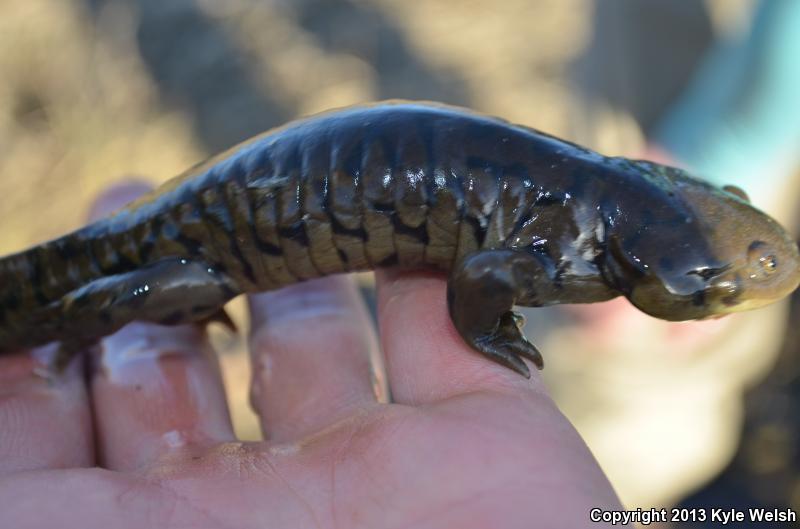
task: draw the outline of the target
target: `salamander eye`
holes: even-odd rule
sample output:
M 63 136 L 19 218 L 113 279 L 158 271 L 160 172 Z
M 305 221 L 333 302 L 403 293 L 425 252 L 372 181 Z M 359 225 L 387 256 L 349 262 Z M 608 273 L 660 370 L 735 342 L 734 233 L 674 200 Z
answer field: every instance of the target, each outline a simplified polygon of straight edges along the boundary
M 762 269 L 766 274 L 770 274 L 774 272 L 777 267 L 777 263 L 776 259 L 774 255 L 767 255 L 759 258 L 759 263 Z
M 722 189 L 727 192 L 736 196 L 747 202 L 751 202 L 749 197 L 744 190 L 736 186 L 730 185 L 725 185 Z
M 774 253 L 768 245 L 761 241 L 755 241 L 748 247 L 748 259 L 750 266 L 750 277 L 754 279 L 767 277 L 772 274 L 777 270 L 778 263 L 777 258 Z

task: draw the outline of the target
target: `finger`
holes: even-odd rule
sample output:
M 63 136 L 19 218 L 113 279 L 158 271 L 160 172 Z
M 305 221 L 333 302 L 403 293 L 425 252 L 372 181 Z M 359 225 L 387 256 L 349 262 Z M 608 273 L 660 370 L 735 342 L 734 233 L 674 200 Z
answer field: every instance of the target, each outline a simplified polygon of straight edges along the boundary
M 91 392 L 96 428 L 98 458 L 104 467 L 119 470 L 137 469 L 177 449 L 198 451 L 217 442 L 234 440 L 218 366 L 203 329 L 194 325 L 167 327 L 142 323 L 133 323 L 101 341 L 101 354 L 92 371 Z M 142 193 L 142 185 L 129 185 L 106 192 L 93 211 L 93 215 L 102 215 L 118 208 Z
M 83 363 L 81 358 L 74 359 L 61 374 L 51 373 L 32 355 L 23 352 L 0 357 L 0 475 L 23 470 L 82 467 L 90 466 L 94 464 L 91 416 L 83 376 Z M 51 356 L 56 352 L 56 345 L 38 349 L 38 355 Z
M 507 368 L 489 360 L 468 346 L 453 327 L 446 305 L 446 280 L 442 276 L 419 272 L 405 273 L 389 270 L 376 271 L 376 281 L 378 300 L 378 319 L 389 382 L 394 402 L 412 404 L 431 402 L 459 394 L 483 389 L 500 390 L 543 390 L 538 370 L 529 364 L 532 374 L 530 381 Z
M 189 325 L 170 328 L 134 322 L 113 335 L 102 340 L 102 358 L 100 367 L 94 370 L 91 387 L 98 442 L 98 458 L 104 467 L 117 470 L 131 470 L 141 468 L 178 449 L 200 451 L 212 445 L 234 439 L 220 376 L 213 352 L 202 329 Z
M 357 409 L 374 404 L 376 399 L 371 380 L 370 355 L 379 349 L 371 319 L 352 279 L 342 276 L 335 276 L 291 286 L 275 292 L 252 296 L 250 302 L 252 316 L 251 349 L 253 369 L 252 403 L 260 417 L 265 437 L 278 441 L 294 440 L 321 429 Z
M 90 221 L 94 221 L 106 216 L 152 190 L 152 186 L 144 181 L 133 179 L 115 185 L 105 190 L 94 202 L 90 207 L 88 217 Z
M 94 446 L 90 406 L 83 375 L 83 358 L 75 358 L 62 373 L 54 373 L 46 367 L 55 354 L 57 346 L 53 344 L 36 350 L 37 359 L 26 352 L 0 357 L 0 474 L 24 470 L 89 466 L 94 464 Z M 146 185 L 139 183 L 130 183 L 113 191 L 106 202 L 122 205 L 131 194 L 138 195 L 146 190 Z M 93 211 L 92 217 L 97 218 L 107 211 Z M 109 208 L 98 203 L 99 207 Z

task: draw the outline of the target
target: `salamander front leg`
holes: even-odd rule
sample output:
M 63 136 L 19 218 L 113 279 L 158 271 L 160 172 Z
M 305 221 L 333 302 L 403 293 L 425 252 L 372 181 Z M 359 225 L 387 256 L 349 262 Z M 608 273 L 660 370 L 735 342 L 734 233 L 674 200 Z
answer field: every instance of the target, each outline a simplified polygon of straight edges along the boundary
M 543 368 L 543 359 L 538 349 L 524 337 L 521 330 L 525 318 L 511 309 L 519 299 L 530 305 L 535 298 L 534 287 L 546 274 L 536 257 L 518 250 L 500 249 L 480 251 L 466 256 L 454 269 L 448 282 L 448 305 L 453 324 L 468 344 L 489 358 L 529 378 L 531 373 L 522 358 L 527 358 L 539 368 Z

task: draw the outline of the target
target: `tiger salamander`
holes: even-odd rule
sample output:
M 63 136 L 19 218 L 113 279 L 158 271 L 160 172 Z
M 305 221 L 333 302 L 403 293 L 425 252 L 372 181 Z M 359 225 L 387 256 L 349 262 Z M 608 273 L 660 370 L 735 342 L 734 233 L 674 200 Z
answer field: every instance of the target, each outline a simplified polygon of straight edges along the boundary
M 238 294 L 259 292 L 326 275 L 384 267 L 431 268 L 449 272 L 447 302 L 453 324 L 467 344 L 489 358 L 527 376 L 526 358 L 541 368 L 541 354 L 522 334 L 514 307 L 596 302 L 623 295 L 645 313 L 667 320 L 699 319 L 767 305 L 791 293 L 800 281 L 798 247 L 777 222 L 751 205 L 737 188 L 718 189 L 675 168 L 644 161 L 605 156 L 538 131 L 455 107 L 411 102 L 391 102 L 345 109 L 295 121 L 252 139 L 192 169 L 111 216 L 69 234 L 0 260 L 0 353 L 59 340 L 64 351 L 76 351 L 134 320 L 173 324 L 208 320 Z

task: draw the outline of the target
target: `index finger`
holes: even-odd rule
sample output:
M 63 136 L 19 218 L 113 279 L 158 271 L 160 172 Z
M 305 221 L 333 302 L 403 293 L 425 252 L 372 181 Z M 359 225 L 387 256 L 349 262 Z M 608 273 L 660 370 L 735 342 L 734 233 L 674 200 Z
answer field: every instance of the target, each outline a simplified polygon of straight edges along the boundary
M 483 389 L 545 391 L 537 369 L 533 369 L 530 381 L 503 366 L 489 360 L 467 345 L 453 326 L 446 305 L 446 280 L 444 276 L 422 272 L 400 272 L 392 270 L 378 270 L 376 274 L 379 324 L 389 383 L 394 399 L 397 403 L 416 404 L 435 401 L 462 393 Z

